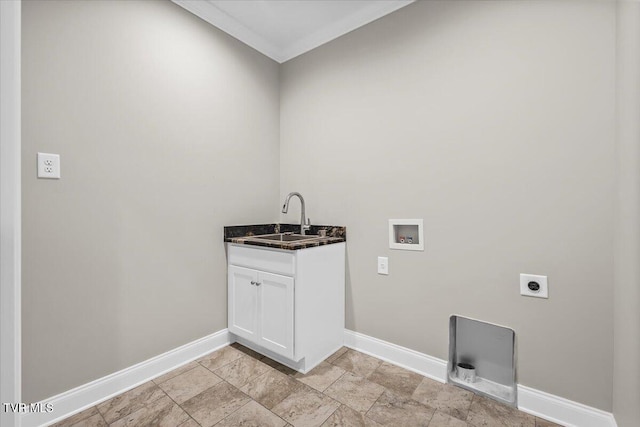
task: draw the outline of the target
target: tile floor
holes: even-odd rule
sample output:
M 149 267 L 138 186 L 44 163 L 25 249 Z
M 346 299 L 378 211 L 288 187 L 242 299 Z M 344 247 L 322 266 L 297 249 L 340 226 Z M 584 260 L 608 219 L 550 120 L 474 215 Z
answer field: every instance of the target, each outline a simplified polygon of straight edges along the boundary
M 57 426 L 125 426 L 210 427 L 253 426 L 257 427 L 314 426 L 363 426 L 370 427 L 390 425 L 403 427 L 418 426 L 441 427 L 551 427 L 556 425 L 454 386 L 443 384 L 356 351 L 343 348 L 306 375 L 298 373 L 245 347 L 233 344 L 179 368 L 54 425 Z

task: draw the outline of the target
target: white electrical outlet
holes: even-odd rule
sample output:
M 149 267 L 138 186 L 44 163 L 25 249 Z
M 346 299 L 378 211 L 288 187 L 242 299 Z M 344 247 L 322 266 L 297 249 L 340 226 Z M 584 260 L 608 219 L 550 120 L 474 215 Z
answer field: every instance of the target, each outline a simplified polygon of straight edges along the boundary
M 521 295 L 542 298 L 548 298 L 548 287 L 547 276 L 536 275 L 528 274 L 520 274 L 520 291 Z
M 58 154 L 42 153 L 37 153 L 37 174 L 38 178 L 53 179 L 60 179 L 60 157 Z
M 390 274 L 388 272 L 388 257 L 378 257 L 378 274 L 386 275 Z

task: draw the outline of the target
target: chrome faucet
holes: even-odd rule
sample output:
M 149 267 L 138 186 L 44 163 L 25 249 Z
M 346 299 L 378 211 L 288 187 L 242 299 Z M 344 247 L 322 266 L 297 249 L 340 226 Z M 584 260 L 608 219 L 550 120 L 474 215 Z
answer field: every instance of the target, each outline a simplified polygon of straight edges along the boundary
M 301 235 L 305 235 L 306 231 L 310 229 L 311 225 L 310 224 L 310 219 L 306 218 L 305 211 L 305 204 L 303 196 L 297 192 L 292 192 L 287 195 L 282 209 L 282 213 L 286 214 L 288 211 L 289 202 L 292 196 L 296 196 L 300 199 L 301 205 L 301 211 L 300 232 Z

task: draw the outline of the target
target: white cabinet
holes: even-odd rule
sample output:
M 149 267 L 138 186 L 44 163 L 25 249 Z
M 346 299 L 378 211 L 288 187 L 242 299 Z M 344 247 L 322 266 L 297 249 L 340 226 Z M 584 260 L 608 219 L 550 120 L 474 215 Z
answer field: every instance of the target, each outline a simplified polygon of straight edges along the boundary
M 228 294 L 229 308 L 228 325 L 230 332 L 242 337 L 253 340 L 257 340 L 257 321 L 258 317 L 257 308 L 257 290 L 254 284 L 258 279 L 258 271 L 234 266 L 229 266 L 228 271 Z
M 228 244 L 228 327 L 236 341 L 288 366 L 302 372 L 307 372 L 343 345 L 344 329 L 345 259 L 345 243 L 336 243 L 328 245 L 291 251 L 238 244 Z
M 293 349 L 294 333 L 293 329 L 294 317 L 294 278 L 231 265 L 228 270 L 229 290 L 229 331 L 285 357 L 292 358 L 294 354 Z

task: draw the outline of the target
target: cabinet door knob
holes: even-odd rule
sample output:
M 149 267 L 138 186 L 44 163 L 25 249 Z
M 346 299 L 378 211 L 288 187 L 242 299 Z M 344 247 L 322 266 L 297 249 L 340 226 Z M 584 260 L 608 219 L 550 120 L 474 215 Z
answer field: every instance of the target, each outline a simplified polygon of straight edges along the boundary
M 254 283 L 257 285 L 255 286 L 259 286 L 263 283 L 259 282 Z
M 252 284 L 250 285 L 255 285 L 258 283 L 254 281 L 249 282 Z

